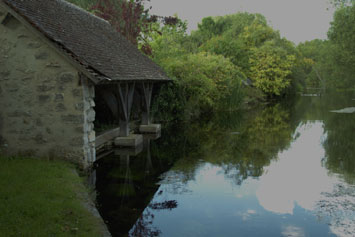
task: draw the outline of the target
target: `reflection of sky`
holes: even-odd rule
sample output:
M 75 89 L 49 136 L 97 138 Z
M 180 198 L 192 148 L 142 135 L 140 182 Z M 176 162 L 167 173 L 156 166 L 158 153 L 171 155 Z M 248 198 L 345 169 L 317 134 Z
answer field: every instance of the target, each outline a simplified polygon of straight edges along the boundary
M 275 236 L 334 236 L 337 230 L 327 225 L 328 220 L 326 216 L 321 218 L 315 214 L 317 204 L 323 197 L 322 192 L 331 193 L 335 184 L 341 182 L 337 176 L 330 175 L 322 164 L 322 159 L 325 155 L 322 143 L 326 137 L 324 133 L 322 122 L 316 121 L 311 123 L 301 124 L 294 133 L 300 135 L 290 144 L 290 148 L 278 154 L 278 158 L 273 160 L 269 166 L 264 168 L 264 174 L 258 178 L 248 178 L 240 185 L 236 185 L 228 179 L 223 168 L 209 163 L 202 164 L 196 169 L 194 178 L 186 182 L 181 179 L 181 174 L 175 171 L 170 171 L 166 173 L 159 189 L 153 198 L 151 203 L 173 200 L 177 201 L 177 208 L 170 210 L 151 210 L 148 206 L 145 211 L 153 212 L 152 226 L 156 227 L 161 230 L 161 236 Z
M 256 194 L 260 204 L 267 210 L 277 213 L 293 213 L 293 209 L 296 203 L 303 208 L 309 210 L 313 210 L 318 200 L 320 200 L 322 192 L 331 192 L 337 178 L 329 176 L 325 167 L 321 166 L 321 160 L 326 155 L 321 143 L 323 140 L 323 123 L 319 122 L 314 123 L 302 125 L 297 128 L 296 132 L 301 134 L 299 138 L 291 144 L 290 148 L 279 155 L 279 160 L 272 162 L 269 167 L 266 167 L 264 174 L 260 178 L 260 182 Z

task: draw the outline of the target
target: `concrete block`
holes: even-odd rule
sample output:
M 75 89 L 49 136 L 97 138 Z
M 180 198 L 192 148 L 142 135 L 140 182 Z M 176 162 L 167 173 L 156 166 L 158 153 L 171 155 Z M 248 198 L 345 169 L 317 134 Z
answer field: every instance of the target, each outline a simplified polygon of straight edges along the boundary
M 139 130 L 142 133 L 160 133 L 161 131 L 161 125 L 159 124 L 152 124 L 148 125 L 140 125 Z
M 119 137 L 115 138 L 114 142 L 115 146 L 124 147 L 136 147 L 142 144 L 143 142 L 143 136 L 139 134 L 130 134 L 129 136 L 125 137 Z

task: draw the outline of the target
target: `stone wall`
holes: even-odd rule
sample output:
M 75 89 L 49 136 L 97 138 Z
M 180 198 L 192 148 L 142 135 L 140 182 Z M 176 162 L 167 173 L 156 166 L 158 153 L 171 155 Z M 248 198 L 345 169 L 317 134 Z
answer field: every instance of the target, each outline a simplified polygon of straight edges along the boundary
M 60 55 L 34 34 L 28 30 L 16 19 L 7 17 L 5 21 L 0 25 L 0 152 L 6 155 L 16 155 L 42 157 L 66 159 L 85 166 L 95 159 L 95 135 L 93 123 L 95 116 L 94 105 L 94 87 L 88 79 L 81 75 Z M 4 18 L 4 10 L 0 9 L 0 18 Z
M 95 141 L 96 136 L 94 128 L 95 112 L 94 108 L 95 106 L 94 97 L 95 99 L 95 88 L 93 84 L 85 77 L 81 76 L 82 80 L 83 90 L 83 94 L 84 116 L 84 152 L 88 162 L 94 162 L 96 158 L 96 154 Z

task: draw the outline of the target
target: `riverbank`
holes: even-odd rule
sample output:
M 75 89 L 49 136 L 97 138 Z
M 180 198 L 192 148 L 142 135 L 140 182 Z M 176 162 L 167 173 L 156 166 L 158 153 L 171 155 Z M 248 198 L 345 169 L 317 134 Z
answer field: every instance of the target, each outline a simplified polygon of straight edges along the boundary
M 83 178 L 80 178 L 74 166 L 62 161 L 51 161 L 26 158 L 6 158 L 0 157 L 1 162 L 0 171 L 0 185 L 1 189 L 0 196 L 0 231 L 3 236 L 69 236 L 73 235 L 78 236 L 110 236 L 102 220 L 98 214 L 88 194 L 88 189 L 84 184 Z

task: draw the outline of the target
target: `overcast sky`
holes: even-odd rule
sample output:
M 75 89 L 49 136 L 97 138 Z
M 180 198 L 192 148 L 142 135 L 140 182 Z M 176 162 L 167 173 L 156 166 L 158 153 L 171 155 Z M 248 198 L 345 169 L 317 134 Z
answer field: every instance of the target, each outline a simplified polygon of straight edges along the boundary
M 176 14 L 181 18 L 188 21 L 189 30 L 193 30 L 197 29 L 197 25 L 203 17 L 212 16 L 219 16 L 244 11 L 263 14 L 274 29 L 279 30 L 282 36 L 296 43 L 317 38 L 325 39 L 334 10 L 330 5 L 327 0 L 151 0 L 152 9 L 150 13 L 165 16 Z

